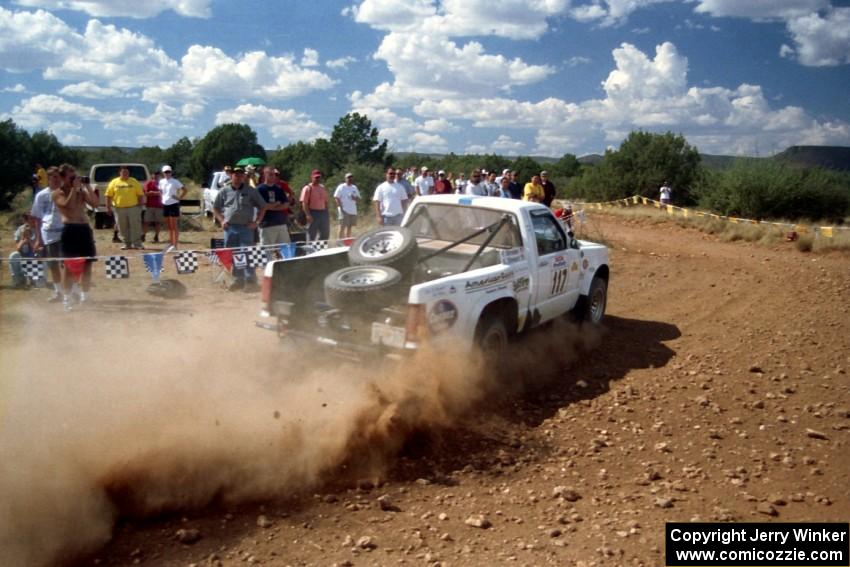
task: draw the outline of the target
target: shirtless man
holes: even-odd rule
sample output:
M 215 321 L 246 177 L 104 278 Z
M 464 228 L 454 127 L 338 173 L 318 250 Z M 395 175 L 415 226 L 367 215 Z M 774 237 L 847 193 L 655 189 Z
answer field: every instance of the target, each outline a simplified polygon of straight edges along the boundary
M 86 204 L 94 207 L 98 207 L 98 197 L 88 183 L 83 185 L 74 168 L 69 164 L 64 164 L 59 167 L 59 174 L 62 179 L 62 185 L 51 192 L 51 197 L 59 210 L 63 224 L 61 236 L 61 249 L 63 258 L 94 257 L 96 253 L 93 234 L 86 213 Z M 86 302 L 90 284 L 93 259 L 88 259 L 85 264 L 81 282 L 80 302 Z M 71 310 L 71 298 L 72 276 L 67 268 L 63 274 L 63 304 L 66 311 Z

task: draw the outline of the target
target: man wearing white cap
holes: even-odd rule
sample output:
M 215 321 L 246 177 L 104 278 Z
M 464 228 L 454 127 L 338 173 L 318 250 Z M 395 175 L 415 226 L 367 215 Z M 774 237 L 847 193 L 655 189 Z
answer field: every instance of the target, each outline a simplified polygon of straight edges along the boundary
M 438 173 L 438 178 L 434 185 L 434 194 L 449 194 L 453 193 L 453 188 L 451 182 L 447 179 L 445 170 L 439 170 Z
M 417 177 L 414 183 L 417 195 L 430 195 L 434 186 L 434 180 L 430 175 L 430 169 L 426 166 L 421 167 L 421 175 Z
M 338 239 L 351 238 L 352 227 L 356 225 L 357 217 L 357 203 L 360 198 L 360 194 L 357 186 L 353 184 L 353 173 L 346 173 L 344 183 L 340 184 L 336 189 L 333 196 L 337 204 L 339 225 Z

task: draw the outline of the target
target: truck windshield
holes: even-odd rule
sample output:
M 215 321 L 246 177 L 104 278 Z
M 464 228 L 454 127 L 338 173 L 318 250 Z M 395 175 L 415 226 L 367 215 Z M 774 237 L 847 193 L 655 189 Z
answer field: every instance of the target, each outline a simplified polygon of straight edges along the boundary
M 97 183 L 107 183 L 113 179 L 119 177 L 119 173 L 120 165 L 108 165 L 104 166 L 99 166 L 95 169 L 93 181 Z M 148 180 L 144 167 L 135 165 L 128 166 L 130 177 L 134 178 L 138 181 L 143 182 Z
M 489 246 L 506 249 L 521 246 L 521 238 L 518 231 L 516 218 L 513 214 L 502 211 L 466 206 L 428 203 L 430 204 L 416 204 L 406 228 L 412 231 L 416 237 L 453 242 L 466 238 L 471 234 L 486 227 L 497 224 L 506 214 L 510 219 L 510 223 L 502 228 L 490 242 Z M 470 244 L 483 244 L 490 235 L 487 231 L 469 240 Z

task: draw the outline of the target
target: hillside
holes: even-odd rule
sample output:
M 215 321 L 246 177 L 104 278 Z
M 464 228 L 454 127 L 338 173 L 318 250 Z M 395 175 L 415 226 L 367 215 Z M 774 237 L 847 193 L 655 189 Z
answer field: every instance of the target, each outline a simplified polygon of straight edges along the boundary
M 779 154 L 775 155 L 774 159 L 805 167 L 813 167 L 818 166 L 827 169 L 842 171 L 850 171 L 850 147 L 834 146 L 792 146 Z

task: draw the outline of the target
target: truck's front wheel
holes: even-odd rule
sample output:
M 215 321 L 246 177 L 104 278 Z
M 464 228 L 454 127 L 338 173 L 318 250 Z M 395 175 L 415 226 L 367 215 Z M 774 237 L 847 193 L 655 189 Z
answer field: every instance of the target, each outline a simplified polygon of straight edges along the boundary
M 570 313 L 571 317 L 575 322 L 582 323 L 589 323 L 594 326 L 599 325 L 604 317 L 607 304 L 607 281 L 603 278 L 595 276 L 591 283 L 588 294 L 580 296 L 576 305 Z

